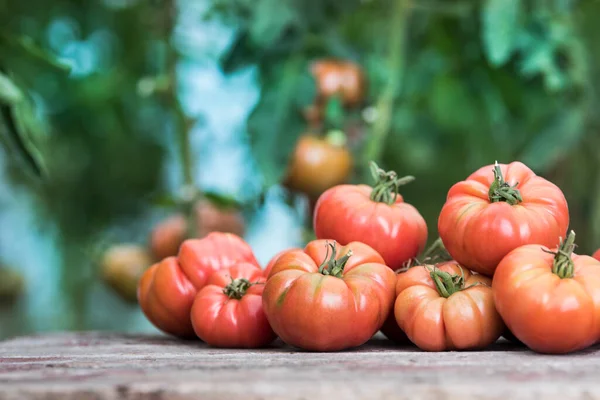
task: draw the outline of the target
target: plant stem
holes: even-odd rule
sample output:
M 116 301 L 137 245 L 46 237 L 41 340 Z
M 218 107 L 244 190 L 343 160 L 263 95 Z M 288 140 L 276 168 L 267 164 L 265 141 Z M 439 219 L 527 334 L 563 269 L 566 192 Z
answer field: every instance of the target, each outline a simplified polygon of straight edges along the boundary
M 373 130 L 364 152 L 362 165 L 368 165 L 369 161 L 374 160 L 379 161 L 385 141 L 389 133 L 391 126 L 394 101 L 403 81 L 405 70 L 406 51 L 405 50 L 408 31 L 410 13 L 409 0 L 395 0 L 395 5 L 392 18 L 390 22 L 390 36 L 388 60 L 388 64 L 389 82 L 381 94 L 376 104 L 377 117 L 374 123 Z

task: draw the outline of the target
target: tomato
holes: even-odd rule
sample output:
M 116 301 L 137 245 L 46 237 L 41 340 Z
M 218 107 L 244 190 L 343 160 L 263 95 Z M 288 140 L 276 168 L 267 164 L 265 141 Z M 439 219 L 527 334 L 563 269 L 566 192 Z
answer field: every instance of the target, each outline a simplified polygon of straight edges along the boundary
M 592 257 L 600 261 L 600 249 L 596 250 L 593 254 Z
M 281 255 L 282 255 L 292 250 L 300 250 L 302 249 L 294 248 L 290 248 L 292 249 L 283 250 L 274 255 L 269 262 L 265 268 L 263 272 L 265 277 L 268 277 L 272 268 L 275 264 Z
M 524 245 L 509 253 L 499 264 L 494 277 L 493 288 L 496 307 L 509 328 L 515 336 L 533 350 L 542 353 L 566 353 L 583 349 L 597 342 L 600 338 L 600 261 L 588 256 L 573 254 L 575 235 L 572 231 L 566 240 L 562 241 L 557 249 L 550 251 L 545 246 L 535 245 Z
M 360 66 L 352 62 L 332 59 L 323 59 L 313 63 L 311 67 L 311 72 L 316 81 L 318 94 L 317 99 L 319 103 L 323 103 L 328 99 L 334 96 L 339 96 L 346 107 L 354 107 L 359 105 L 363 102 L 366 89 L 366 80 L 363 72 Z
M 328 190 L 320 196 L 315 207 L 313 224 L 317 239 L 333 239 L 344 245 L 355 240 L 367 244 L 379 252 L 389 267 L 395 270 L 401 268 L 403 263 L 417 255 L 424 247 L 427 240 L 427 224 L 415 207 L 405 202 L 402 196 L 398 192 L 400 186 L 414 178 L 410 177 L 398 178 L 394 171 L 386 172 L 380 169 L 373 162 L 372 171 L 377 183 L 374 188 L 366 185 L 339 185 Z
M 138 301 L 146 317 L 158 328 L 167 333 L 182 337 L 193 337 L 194 333 L 190 318 L 190 312 L 194 298 L 199 290 L 206 285 L 212 273 L 221 269 L 230 267 L 239 262 L 248 262 L 258 266 L 257 262 L 249 245 L 236 235 L 227 233 L 214 232 L 201 239 L 188 239 L 181 246 L 178 257 L 169 257 L 156 264 L 146 271 L 142 277 L 138 286 Z
M 111 287 L 114 291 L 126 301 L 134 303 L 137 301 L 137 290 L 138 282 L 144 271 L 150 267 L 153 263 L 152 258 L 144 247 L 132 244 L 123 244 L 109 248 L 104 254 L 101 261 L 101 271 L 103 279 L 107 285 Z
M 343 247 L 333 241 L 316 240 L 308 243 L 304 250 L 292 250 L 280 256 L 270 272 L 263 295 L 263 303 L 266 315 L 275 333 L 286 343 L 303 349 L 321 351 L 336 351 L 361 345 L 371 338 L 379 329 L 387 317 L 394 297 L 395 273 L 383 263 L 383 259 L 378 253 L 366 244 L 353 242 Z
M 245 223 L 243 217 L 239 211 L 233 208 L 225 209 L 219 207 L 206 200 L 202 200 L 197 202 L 195 206 L 196 232 L 196 238 L 202 238 L 211 232 L 224 232 L 233 233 L 237 235 L 243 235 L 245 230 Z M 179 248 L 184 240 L 188 238 L 188 227 L 186 219 L 183 214 L 175 214 L 155 226 L 152 231 L 150 237 L 150 246 L 156 259 L 160 260 L 167 257 L 177 255 Z
M 239 263 L 229 268 L 222 269 L 212 274 L 206 286 L 200 290 L 194 301 L 191 313 L 191 319 L 194 330 L 198 337 L 211 346 L 231 348 L 254 348 L 266 346 L 274 340 L 276 336 L 270 326 L 263 310 L 262 300 L 265 278 L 261 269 L 253 264 L 245 263 Z
M 557 237 L 566 235 L 569 222 L 568 206 L 562 191 L 552 183 L 536 175 L 526 166 L 518 161 L 507 165 L 501 164 L 483 167 L 471 175 L 465 180 L 454 185 L 450 190 L 438 220 L 438 231 L 448 252 L 458 262 L 481 274 L 493 276 L 495 268 L 506 254 L 522 245 L 529 244 L 554 245 Z
M 481 275 L 472 274 L 467 270 L 462 268 L 454 261 L 437 264 L 435 268 L 428 266 L 416 266 L 399 275 L 396 286 L 397 297 L 394 308 L 395 317 L 399 326 L 413 343 L 423 350 L 433 351 L 480 349 L 494 343 L 504 331 L 504 324 L 494 306 L 493 296 L 490 279 Z
M 317 196 L 330 187 L 345 182 L 349 177 L 352 167 L 352 156 L 350 152 L 345 146 L 332 143 L 327 139 L 308 134 L 303 136 L 299 139 L 292 156 L 285 180 L 285 185 L 291 189 L 305 193 L 310 196 Z

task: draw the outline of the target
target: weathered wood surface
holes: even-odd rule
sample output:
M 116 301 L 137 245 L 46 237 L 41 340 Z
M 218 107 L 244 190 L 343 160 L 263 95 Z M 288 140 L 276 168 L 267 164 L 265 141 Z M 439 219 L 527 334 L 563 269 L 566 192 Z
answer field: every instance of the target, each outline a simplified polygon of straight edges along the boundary
M 43 399 L 128 399 L 200 399 L 204 400 L 231 399 L 247 400 L 272 399 L 423 399 L 600 399 L 600 347 L 569 356 L 549 356 L 539 355 L 506 343 L 499 343 L 486 352 L 424 353 L 409 347 L 397 347 L 382 339 L 374 339 L 358 350 L 338 353 L 319 353 L 299 352 L 280 343 L 262 351 L 224 350 L 209 348 L 198 342 L 184 342 L 160 336 L 138 336 L 98 333 L 82 333 L 23 337 L 0 342 L 0 400 Z

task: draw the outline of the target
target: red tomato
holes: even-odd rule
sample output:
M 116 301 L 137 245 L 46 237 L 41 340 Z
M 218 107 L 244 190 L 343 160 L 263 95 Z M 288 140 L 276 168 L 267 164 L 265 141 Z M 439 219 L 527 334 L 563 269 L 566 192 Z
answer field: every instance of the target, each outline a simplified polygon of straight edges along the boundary
M 143 274 L 138 287 L 138 301 L 146 317 L 158 328 L 167 333 L 182 337 L 193 337 L 194 333 L 190 318 L 190 312 L 194 298 L 198 290 L 205 286 L 211 274 L 220 269 L 229 267 L 239 262 L 248 262 L 258 266 L 257 262 L 249 245 L 236 235 L 217 232 L 213 232 L 202 239 L 194 239 L 186 240 L 182 245 L 178 257 L 169 257 L 151 267 Z
M 302 250 L 297 248 L 292 248 L 290 249 L 284 250 L 279 252 L 273 256 L 267 265 L 264 270 L 264 277 L 268 277 L 272 268 L 275 264 L 281 255 L 285 254 L 287 252 L 294 250 Z
M 496 307 L 509 328 L 515 336 L 533 350 L 542 353 L 566 353 L 583 349 L 600 340 L 600 262 L 592 257 L 573 254 L 575 234 L 571 232 L 566 240 L 551 254 L 547 248 L 539 245 L 528 245 L 517 248 L 508 254 L 498 266 L 494 277 L 493 288 Z
M 383 264 L 383 260 L 377 252 L 367 245 L 354 241 L 343 248 L 333 241 L 316 240 L 309 243 L 304 250 L 292 250 L 282 255 L 274 265 L 268 278 L 263 296 L 263 303 L 267 317 L 277 335 L 286 343 L 303 349 L 321 351 L 332 351 L 345 349 L 361 345 L 371 338 L 381 326 L 387 317 L 393 300 L 395 276 L 392 270 Z
M 566 235 L 569 222 L 568 206 L 562 191 L 552 183 L 538 176 L 526 166 L 519 162 L 482 167 L 465 180 L 454 185 L 450 190 L 438 220 L 438 231 L 448 252 L 458 262 L 481 274 L 493 276 L 495 268 L 505 255 L 521 245 L 529 244 L 554 245 L 557 237 Z
M 315 207 L 313 223 L 316 237 L 320 239 L 333 239 L 342 244 L 358 241 L 367 244 L 380 253 L 387 265 L 394 270 L 401 268 L 403 263 L 416 256 L 424 247 L 427 240 L 427 224 L 416 208 L 406 202 L 398 192 L 400 185 L 412 180 L 412 177 L 398 178 L 394 171 L 386 172 L 374 166 L 373 173 L 378 181 L 374 188 L 366 185 L 340 185 L 329 189 L 320 196 Z
M 494 305 L 490 279 L 480 275 L 474 275 L 462 268 L 454 261 L 440 263 L 434 268 L 427 266 L 416 266 L 399 275 L 396 286 L 397 297 L 394 308 L 396 322 L 412 342 L 422 349 L 428 351 L 462 350 L 483 348 L 495 342 L 504 331 L 504 325 Z
M 268 322 L 263 310 L 262 300 L 265 278 L 261 269 L 253 264 L 245 263 L 239 263 L 230 268 L 222 269 L 212 274 L 207 285 L 201 289 L 195 299 L 191 312 L 191 319 L 194 330 L 198 337 L 208 344 L 216 347 L 237 348 L 254 348 L 266 346 L 273 341 L 276 337 Z
M 600 261 L 600 249 L 596 250 L 593 254 L 592 257 Z

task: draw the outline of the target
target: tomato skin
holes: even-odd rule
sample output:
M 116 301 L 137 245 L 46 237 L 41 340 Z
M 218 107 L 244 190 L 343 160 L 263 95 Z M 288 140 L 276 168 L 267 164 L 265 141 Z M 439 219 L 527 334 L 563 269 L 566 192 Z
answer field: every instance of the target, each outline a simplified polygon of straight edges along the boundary
M 336 351 L 361 345 L 371 338 L 381 326 L 387 317 L 394 297 L 395 275 L 391 269 L 384 265 L 381 256 L 369 246 L 358 242 L 353 242 L 344 247 L 336 244 L 339 256 L 346 254 L 350 248 L 353 253 L 346 264 L 341 278 L 321 274 L 317 271 L 327 253 L 326 242 L 335 243 L 332 241 L 316 240 L 307 244 L 304 250 L 292 250 L 282 255 L 272 268 L 263 293 L 263 303 L 266 315 L 274 331 L 284 342 L 303 349 L 317 351 Z
M 397 296 L 394 308 L 395 317 L 399 326 L 413 343 L 423 350 L 431 351 L 463 350 L 484 348 L 497 340 L 504 331 L 504 325 L 494 305 L 490 279 L 481 275 L 474 275 L 465 269 L 461 269 L 455 261 L 438 264 L 436 269 L 456 275 L 464 274 L 465 282 L 465 289 L 444 298 L 438 292 L 427 268 L 423 266 L 416 266 L 399 275 L 396 287 Z M 483 283 L 469 288 L 472 284 Z
M 600 249 L 596 250 L 593 254 L 592 257 L 595 258 L 595 259 L 600 261 Z
M 214 232 L 201 239 L 188 239 L 182 245 L 178 257 L 169 257 L 151 267 L 143 275 L 138 286 L 138 301 L 145 315 L 156 327 L 165 332 L 179 337 L 193 337 L 194 333 L 190 318 L 190 312 L 194 298 L 199 290 L 207 284 L 210 275 L 214 272 L 223 268 L 227 268 L 239 262 L 247 262 L 259 266 L 249 245 L 236 235 L 227 233 Z
M 316 197 L 328 188 L 346 181 L 350 175 L 353 160 L 350 151 L 344 146 L 340 146 L 330 143 L 325 139 L 309 134 L 301 136 L 292 155 L 285 180 L 285 185 L 289 188 L 306 194 L 310 197 Z
M 527 244 L 556 245 L 556 237 L 565 237 L 569 222 L 568 206 L 562 191 L 552 183 L 537 175 L 521 162 L 514 162 L 507 165 L 499 164 L 504 178 L 510 185 L 517 185 L 523 200 L 520 204 L 512 206 L 506 202 L 491 203 L 488 197 L 488 191 L 494 180 L 493 166 L 482 167 L 465 180 L 454 185 L 450 190 L 438 220 L 438 231 L 447 250 L 456 261 L 472 270 L 490 277 L 504 256 L 517 247 Z
M 265 278 L 261 269 L 253 264 L 245 263 L 239 263 L 229 268 L 222 269 L 212 274 L 206 286 L 199 291 L 194 301 L 191 312 L 191 319 L 194 330 L 197 336 L 211 346 L 229 348 L 254 348 L 263 347 L 271 343 L 276 337 L 268 322 L 263 309 L 262 300 Z M 241 299 L 230 298 L 222 291 L 234 280 L 244 278 L 254 284 L 246 292 Z
M 514 250 L 507 255 L 498 266 L 493 281 L 493 291 L 497 309 L 511 331 L 516 337 L 534 351 L 542 353 L 561 354 L 583 349 L 593 344 L 600 339 L 600 262 L 589 256 L 572 255 L 574 266 L 574 277 L 562 279 L 552 272 L 553 255 L 544 252 L 541 245 L 525 245 Z
M 405 261 L 417 256 L 424 249 L 427 239 L 427 226 L 424 219 L 414 206 L 404 202 L 403 197 L 398 195 L 394 204 L 390 205 L 370 199 L 372 188 L 366 185 L 339 185 L 328 190 L 320 196 L 315 207 L 313 222 L 315 233 L 318 239 L 332 238 L 342 244 L 358 241 L 367 244 L 377 251 L 383 258 L 388 266 L 394 270 L 400 269 Z
M 396 344 L 401 345 L 405 345 L 411 343 L 406 335 L 399 326 L 395 318 L 394 309 L 394 303 L 398 293 L 395 293 L 394 302 L 392 303 L 390 312 L 387 319 L 382 326 L 380 330 L 387 338 Z M 396 283 L 400 273 L 397 274 Z
M 283 250 L 275 254 L 268 263 L 265 268 L 263 272 L 265 277 L 268 277 L 272 268 L 278 260 L 280 256 L 292 250 L 302 250 L 298 248 L 291 248 L 289 249 Z

